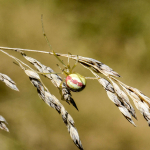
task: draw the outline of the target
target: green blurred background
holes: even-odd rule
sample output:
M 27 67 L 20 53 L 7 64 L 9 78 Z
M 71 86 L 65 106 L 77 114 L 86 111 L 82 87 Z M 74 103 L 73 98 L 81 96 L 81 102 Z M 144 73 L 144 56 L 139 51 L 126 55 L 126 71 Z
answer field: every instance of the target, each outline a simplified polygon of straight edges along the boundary
M 86 0 L 67 0 L 63 1 L 59 0 L 0 0 L 0 46 L 13 47 L 50 51 L 42 34 L 41 19 L 41 14 L 44 14 L 44 24 L 46 33 L 53 48 L 56 52 L 65 53 L 70 53 L 96 59 L 106 64 L 112 68 L 122 76 L 120 80 L 128 85 L 138 88 L 148 96 L 150 96 L 150 32 L 150 2 L 147 0 Z M 0 52 L 0 72 L 8 75 L 16 82 L 20 92 L 13 91 L 7 87 L 1 81 L 0 88 L 0 115 L 3 115 L 9 123 L 10 134 L 0 130 L 0 150 L 48 150 L 52 149 L 57 150 L 77 150 L 76 146 L 72 142 L 60 115 L 53 109 L 47 106 L 38 96 L 36 90 L 31 84 L 28 78 L 19 67 L 13 64 L 13 60 Z M 137 125 L 135 129 L 122 115 L 117 108 L 108 98 L 105 91 L 97 81 L 89 80 L 86 88 L 83 92 L 77 93 L 73 93 L 73 97 L 79 107 L 79 112 L 65 102 L 61 101 L 64 106 L 74 119 L 83 145 L 84 149 L 89 150 L 97 150 L 101 149 L 106 150 L 137 150 L 149 150 L 150 129 L 141 114 L 137 111 L 138 121 L 134 120 Z M 44 64 L 52 68 L 57 72 L 61 72 L 55 64 L 59 63 L 54 56 L 44 55 L 46 54 L 27 53 L 27 55 L 37 59 Z M 50 92 L 60 99 L 59 93 L 49 80 L 42 78 L 47 87 L 49 88 Z M 78 65 L 75 69 L 75 71 L 85 76 L 93 76 L 90 72 Z M 26 62 L 20 55 L 14 52 L 9 53 Z M 63 62 L 68 62 L 65 58 Z

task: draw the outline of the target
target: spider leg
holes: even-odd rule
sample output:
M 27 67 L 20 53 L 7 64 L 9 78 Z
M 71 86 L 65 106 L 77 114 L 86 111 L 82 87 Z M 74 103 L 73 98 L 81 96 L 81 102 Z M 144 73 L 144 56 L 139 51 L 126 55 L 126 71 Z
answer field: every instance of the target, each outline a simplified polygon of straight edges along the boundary
M 47 72 L 43 73 L 45 72 L 41 73 L 43 72 L 37 72 L 37 71 L 35 72 L 42 75 L 55 74 L 63 74 L 59 72 L 60 73 L 55 72 L 51 72 L 45 73 Z
M 96 79 L 97 80 L 101 78 L 93 77 L 85 77 L 85 79 L 92 79 L 92 80 Z
M 69 71 L 70 74 L 70 60 L 69 62 L 70 58 L 70 54 L 71 55 L 68 51 L 68 62 L 67 67 L 69 68 L 67 68 Z
M 73 69 L 77 66 L 79 58 L 77 54 L 77 58 L 75 63 L 71 69 L 71 73 Z
M 57 65 L 60 69 L 62 72 L 63 73 L 67 76 L 68 76 L 68 72 L 65 71 L 66 67 L 63 69 L 57 64 Z
M 46 40 L 47 43 L 49 47 L 52 51 L 53 53 L 54 56 L 66 67 L 67 67 L 62 60 L 58 57 L 54 51 L 55 50 L 52 50 L 52 46 L 51 45 L 45 32 L 44 28 L 43 19 L 43 15 L 41 15 L 41 19 L 42 27 L 43 35 Z
M 50 49 L 52 50 L 52 47 L 48 39 L 44 29 L 43 19 L 43 15 L 41 15 L 42 30 L 43 34 L 43 35 L 46 40 L 47 43 Z
M 59 88 L 59 92 L 61 96 L 61 100 L 64 100 L 62 90 L 63 90 L 63 86 L 64 80 L 62 80 L 60 84 L 58 90 Z M 69 102 L 67 100 L 66 102 L 69 104 Z
M 63 64 L 66 69 L 67 67 L 62 60 L 58 57 L 54 51 L 55 50 L 52 51 L 55 57 Z

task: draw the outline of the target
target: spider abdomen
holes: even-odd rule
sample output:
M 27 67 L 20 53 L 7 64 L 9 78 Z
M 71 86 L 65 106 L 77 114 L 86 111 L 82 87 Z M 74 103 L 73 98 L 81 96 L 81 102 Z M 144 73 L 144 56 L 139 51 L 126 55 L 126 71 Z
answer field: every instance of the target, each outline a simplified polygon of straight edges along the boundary
M 86 85 L 86 81 L 85 77 L 81 76 L 83 75 L 78 74 L 74 73 L 76 74 L 71 74 L 66 77 L 66 84 L 70 90 L 74 92 L 78 92 L 82 91 L 85 87 Z

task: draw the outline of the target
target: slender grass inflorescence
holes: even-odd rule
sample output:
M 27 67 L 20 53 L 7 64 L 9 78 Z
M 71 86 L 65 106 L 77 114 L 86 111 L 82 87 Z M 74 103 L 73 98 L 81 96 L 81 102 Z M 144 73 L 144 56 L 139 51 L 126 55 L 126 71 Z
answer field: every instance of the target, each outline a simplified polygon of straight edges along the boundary
M 37 89 L 38 94 L 43 101 L 50 106 L 55 109 L 58 113 L 62 115 L 62 118 L 67 127 L 71 137 L 74 142 L 79 149 L 83 149 L 77 130 L 74 126 L 74 122 L 72 118 L 65 109 L 64 107 L 55 96 L 51 94 L 41 81 L 39 74 L 43 75 L 49 79 L 50 79 L 54 86 L 60 90 L 61 98 L 67 102 L 72 104 L 76 109 L 78 109 L 74 100 L 71 95 L 71 92 L 66 85 L 64 81 L 62 84 L 63 79 L 59 75 L 54 72 L 51 68 L 44 65 L 37 60 L 26 55 L 24 52 L 34 52 L 55 55 L 69 58 L 77 61 L 84 67 L 92 72 L 95 77 L 98 81 L 103 87 L 106 91 L 109 98 L 119 109 L 126 119 L 132 124 L 136 126 L 132 119 L 133 116 L 136 120 L 137 119 L 135 111 L 129 100 L 129 96 L 132 99 L 136 107 L 141 113 L 148 123 L 150 127 L 150 115 L 149 111 L 150 107 L 150 99 L 137 89 L 129 86 L 123 83 L 114 77 L 120 77 L 120 75 L 108 66 L 94 59 L 80 56 L 64 54 L 50 52 L 34 50 L 15 48 L 0 47 L 0 51 L 4 53 L 15 60 L 28 76 L 31 82 Z M 38 70 L 36 71 L 24 63 L 22 61 L 7 53 L 6 50 L 12 50 L 21 53 L 20 54 Z M 0 80 L 4 82 L 8 86 L 14 90 L 18 91 L 15 82 L 6 75 L 0 73 Z M 0 128 L 9 131 L 5 124 L 7 123 L 5 119 L 1 115 L 0 120 Z M 97 74 L 102 74 L 108 79 L 102 78 Z M 61 83 L 63 88 L 60 88 Z
M 133 107 L 130 102 L 129 97 L 132 99 L 136 107 L 141 113 L 148 123 L 150 127 L 150 99 L 137 89 L 129 86 L 120 81 L 115 77 L 120 77 L 120 75 L 108 66 L 97 60 L 91 58 L 74 55 L 64 54 L 57 53 L 52 50 L 52 52 L 43 51 L 17 48 L 0 47 L 0 51 L 15 60 L 17 65 L 22 69 L 29 78 L 31 82 L 36 89 L 39 96 L 47 105 L 55 109 L 62 117 L 62 119 L 66 126 L 70 134 L 71 138 L 75 144 L 79 149 L 83 150 L 83 148 L 79 136 L 78 132 L 74 125 L 74 121 L 70 114 L 66 111 L 64 107 L 60 102 L 55 96 L 51 94 L 40 78 L 40 74 L 49 79 L 50 79 L 54 86 L 59 89 L 60 94 L 62 100 L 64 100 L 69 104 L 71 103 L 78 111 L 78 107 L 72 97 L 71 92 L 71 88 L 69 88 L 63 80 L 54 70 L 35 59 L 26 55 L 25 52 L 30 52 L 46 54 L 54 55 L 59 61 L 59 62 L 63 64 L 65 68 L 61 71 L 67 75 L 72 74 L 72 71 L 78 63 L 82 65 L 85 68 L 91 71 L 94 77 L 84 77 L 83 76 L 84 80 L 89 79 L 96 79 L 102 86 L 105 90 L 107 94 L 109 99 L 115 104 L 123 115 L 132 125 L 136 126 L 132 119 L 133 116 L 136 120 L 137 119 L 135 111 Z M 7 86 L 14 90 L 19 91 L 15 83 L 11 78 L 4 74 L 0 73 L 0 80 L 4 82 Z M 29 62 L 36 68 L 36 71 L 19 59 L 13 56 L 6 52 L 10 50 L 14 51 L 19 53 Z M 10 130 L 6 126 L 7 122 L 1 115 L 0 118 L 0 128 L 8 132 Z M 43 23 L 42 19 L 42 24 L 43 34 L 50 48 L 52 49 L 44 30 Z M 59 56 L 68 58 L 68 65 L 65 65 Z M 69 64 L 69 59 L 72 59 L 76 61 L 75 65 L 71 68 Z M 99 76 L 102 73 L 106 78 L 106 79 Z M 77 75 L 78 79 L 82 75 Z M 77 91 L 77 89 L 72 89 L 72 91 Z M 85 80 L 84 87 L 86 83 Z
M 55 55 L 69 58 L 77 61 L 84 67 L 92 72 L 95 77 L 90 79 L 97 79 L 99 83 L 103 86 L 110 100 L 116 105 L 127 120 L 132 124 L 136 126 L 132 119 L 133 116 L 136 120 L 137 119 L 135 111 L 129 100 L 129 96 L 132 99 L 136 107 L 141 113 L 148 123 L 150 127 L 150 111 L 149 113 L 150 105 L 150 99 L 137 89 L 129 86 L 123 83 L 119 80 L 114 77 L 120 77 L 120 75 L 108 66 L 94 59 L 80 56 L 64 54 L 50 52 L 34 50 L 15 48 L 0 47 L 0 51 L 4 53 L 15 60 L 28 76 L 31 82 L 37 89 L 38 94 L 43 101 L 50 106 L 55 109 L 58 113 L 62 115 L 62 118 L 67 127 L 71 137 L 74 142 L 79 149 L 83 149 L 77 130 L 74 125 L 74 122 L 72 118 L 65 109 L 64 107 L 55 96 L 51 94 L 41 81 L 39 74 L 43 75 L 49 79 L 50 79 L 54 86 L 60 90 L 61 98 L 67 102 L 72 104 L 76 109 L 78 109 L 76 104 L 71 95 L 71 91 L 66 86 L 65 82 L 62 83 L 63 79 L 50 68 L 44 65 L 37 60 L 26 55 L 24 52 L 34 52 Z M 36 71 L 24 63 L 22 61 L 7 53 L 6 50 L 12 50 L 18 52 L 29 62 L 38 70 Z M 15 82 L 10 79 L 7 75 L 0 73 L 0 80 L 4 82 L 8 86 L 12 89 L 18 91 Z M 7 123 L 5 119 L 1 115 L 0 120 L 0 128 L 9 131 L 5 124 Z M 108 79 L 102 78 L 98 75 L 99 73 L 104 75 Z M 62 87 L 60 88 L 61 83 Z

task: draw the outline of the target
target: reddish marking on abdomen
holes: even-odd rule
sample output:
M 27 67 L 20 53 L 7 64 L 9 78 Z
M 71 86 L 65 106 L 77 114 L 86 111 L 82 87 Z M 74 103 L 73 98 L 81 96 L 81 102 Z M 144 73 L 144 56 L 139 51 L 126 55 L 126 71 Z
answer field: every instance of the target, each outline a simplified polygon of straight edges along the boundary
M 69 80 L 74 84 L 79 85 L 77 86 L 83 87 L 83 86 L 82 82 L 78 82 L 77 80 L 72 79 L 72 77 L 68 75 L 66 79 L 66 81 Z

